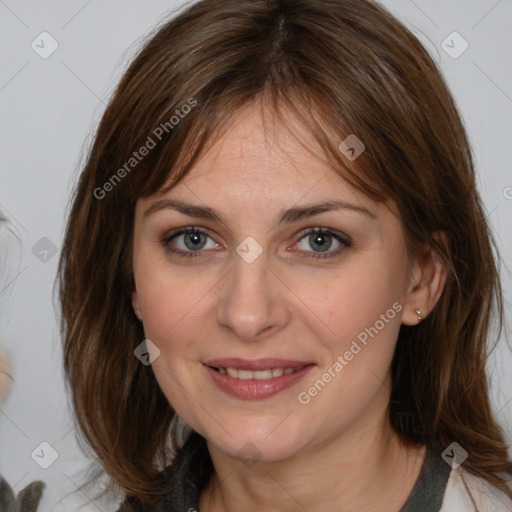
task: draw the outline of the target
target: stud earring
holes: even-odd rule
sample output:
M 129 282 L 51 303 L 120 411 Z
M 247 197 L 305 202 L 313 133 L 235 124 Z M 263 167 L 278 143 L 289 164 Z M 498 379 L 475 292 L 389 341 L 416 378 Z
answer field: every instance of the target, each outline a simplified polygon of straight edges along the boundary
M 416 308 L 415 311 L 417 315 L 418 321 L 421 321 L 422 319 L 421 312 L 420 310 Z

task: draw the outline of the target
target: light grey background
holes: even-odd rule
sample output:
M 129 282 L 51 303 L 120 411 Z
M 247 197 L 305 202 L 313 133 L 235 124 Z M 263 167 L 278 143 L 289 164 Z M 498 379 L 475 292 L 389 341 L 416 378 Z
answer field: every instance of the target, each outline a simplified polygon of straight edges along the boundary
M 82 471 L 89 460 L 78 449 L 71 423 L 63 381 L 60 345 L 52 295 L 58 255 L 52 255 L 50 241 L 59 251 L 69 193 L 76 177 L 82 147 L 90 138 L 108 99 L 141 38 L 170 11 L 183 2 L 157 0 L 147 1 L 96 0 L 42 1 L 0 0 L 1 45 L 0 88 L 1 128 L 0 137 L 0 205 L 19 231 L 23 245 L 19 274 L 9 289 L 9 324 L 2 323 L 0 342 L 11 355 L 14 382 L 9 400 L 0 406 L 0 472 L 17 491 L 34 479 L 43 479 L 47 484 L 40 511 L 68 510 L 59 500 L 83 481 Z M 384 4 L 406 23 L 427 47 L 442 69 L 461 109 L 475 152 L 479 187 L 505 263 L 510 262 L 512 251 L 510 220 L 512 216 L 512 67 L 512 2 L 508 0 L 385 0 Z M 508 443 L 512 444 L 512 356 L 504 341 L 489 364 L 495 413 L 506 429 Z M 30 455 L 45 440 L 58 452 L 58 459 L 45 471 L 36 464 Z M 39 35 L 45 30 L 58 42 L 58 49 L 44 60 L 30 47 L 33 41 L 42 46 Z M 452 58 L 442 47 L 450 44 L 452 54 L 461 50 L 463 42 L 455 36 L 446 39 L 455 30 L 470 46 L 457 58 Z M 510 303 L 512 286 L 510 269 L 504 266 L 502 273 L 507 302 Z M 88 510 L 108 510 L 106 503 L 88 501 L 87 495 L 77 492 L 77 497 L 88 504 Z M 67 507 L 73 507 L 71 498 L 66 498 Z M 46 38 L 45 49 L 50 47 Z

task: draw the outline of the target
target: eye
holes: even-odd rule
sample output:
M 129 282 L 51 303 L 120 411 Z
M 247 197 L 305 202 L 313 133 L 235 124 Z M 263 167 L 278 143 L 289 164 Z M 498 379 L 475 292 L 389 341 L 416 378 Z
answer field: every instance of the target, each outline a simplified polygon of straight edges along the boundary
M 165 248 L 167 252 L 177 255 L 179 257 L 200 257 L 205 255 L 206 249 L 217 249 L 221 246 L 213 241 L 209 234 L 209 231 L 203 228 L 190 226 L 178 230 L 172 233 L 162 240 L 162 244 Z M 296 243 L 290 251 L 295 252 L 295 247 L 300 246 L 300 250 L 310 254 L 305 257 L 315 258 L 325 258 L 338 256 L 342 251 L 351 246 L 351 242 L 349 238 L 335 231 L 322 228 L 312 228 L 303 233 L 298 243 Z M 310 251 L 305 248 L 303 240 L 312 247 L 318 249 L 318 251 Z M 331 250 L 334 242 L 336 245 L 335 250 Z M 208 239 L 212 240 L 208 248 Z
M 208 248 L 207 243 L 207 239 L 210 237 L 207 230 L 193 226 L 189 226 L 172 233 L 162 241 L 163 244 L 167 251 L 174 254 L 185 257 L 191 257 L 202 256 L 203 249 L 215 249 L 220 245 L 213 242 Z M 172 247 L 171 242 L 175 239 L 179 241 L 172 244 L 178 246 L 178 248 Z
M 306 231 L 295 246 L 300 246 L 300 249 L 306 252 L 313 253 L 306 257 L 319 258 L 324 258 L 338 256 L 342 251 L 351 246 L 350 240 L 339 233 L 334 231 L 322 228 L 314 228 Z M 308 251 L 305 247 L 306 244 L 313 248 L 317 248 L 319 251 Z M 335 250 L 331 250 L 334 242 L 336 245 Z

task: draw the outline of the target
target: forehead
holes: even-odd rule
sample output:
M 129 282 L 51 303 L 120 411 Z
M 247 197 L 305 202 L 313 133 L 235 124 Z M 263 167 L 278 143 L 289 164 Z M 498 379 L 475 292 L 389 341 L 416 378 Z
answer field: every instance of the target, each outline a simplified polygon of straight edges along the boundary
M 374 203 L 342 177 L 327 160 L 318 143 L 307 128 L 292 115 L 284 110 L 285 122 L 275 116 L 268 115 L 262 105 L 253 103 L 243 107 L 232 117 L 220 136 L 196 161 L 188 173 L 174 187 L 162 194 L 156 193 L 151 197 L 202 194 L 209 196 L 222 196 L 228 201 L 243 197 L 260 197 L 263 202 L 279 201 L 296 202 L 307 195 L 314 197 L 331 192 L 341 195 L 343 199 L 363 202 L 367 204 Z

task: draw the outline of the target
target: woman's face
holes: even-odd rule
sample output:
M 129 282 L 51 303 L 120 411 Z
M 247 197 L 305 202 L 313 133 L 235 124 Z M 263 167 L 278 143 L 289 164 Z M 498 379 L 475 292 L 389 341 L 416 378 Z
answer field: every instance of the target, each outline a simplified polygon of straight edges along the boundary
M 225 454 L 239 457 L 247 455 L 267 460 L 282 460 L 300 451 L 312 449 L 359 427 L 366 429 L 386 409 L 389 399 L 390 365 L 401 322 L 414 323 L 414 306 L 408 302 L 410 287 L 405 242 L 400 221 L 386 206 L 371 201 L 310 153 L 285 129 L 278 129 L 279 141 L 265 137 L 260 112 L 255 106 L 243 109 L 225 135 L 200 159 L 188 175 L 170 191 L 137 201 L 134 234 L 134 308 L 142 313 L 145 336 L 161 350 L 152 367 L 161 388 L 177 413 L 194 429 Z M 338 202 L 338 207 L 314 211 L 313 205 Z M 315 148 L 312 138 L 297 124 L 296 130 Z M 177 233 L 188 227 L 198 228 L 190 233 Z

